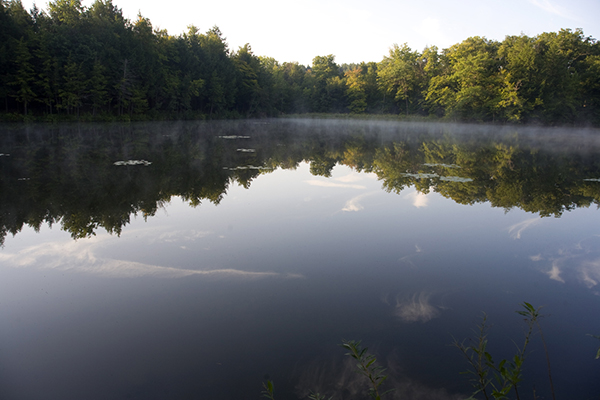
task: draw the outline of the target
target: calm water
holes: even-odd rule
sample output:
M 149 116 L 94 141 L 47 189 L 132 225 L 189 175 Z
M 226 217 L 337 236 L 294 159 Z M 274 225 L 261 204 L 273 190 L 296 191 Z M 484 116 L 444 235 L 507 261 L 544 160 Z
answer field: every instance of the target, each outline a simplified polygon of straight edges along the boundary
M 533 129 L 382 122 L 268 120 L 206 123 L 0 127 L 0 236 L 0 399 L 259 399 L 265 379 L 275 381 L 275 399 L 304 399 L 311 390 L 333 395 L 335 399 L 367 398 L 365 387 L 339 345 L 343 339 L 362 341 L 392 376 L 386 387 L 397 389 L 389 399 L 464 399 L 472 392 L 461 353 L 450 345 L 453 339 L 469 338 L 484 311 L 491 324 L 489 349 L 495 359 L 512 358 L 526 328 L 516 311 L 524 300 L 544 309 L 542 322 L 558 399 L 598 399 L 600 361 L 593 359 L 600 342 L 587 334 L 600 335 L 600 130 Z M 538 334 L 532 340 L 525 365 L 522 398 L 551 398 L 542 343 Z

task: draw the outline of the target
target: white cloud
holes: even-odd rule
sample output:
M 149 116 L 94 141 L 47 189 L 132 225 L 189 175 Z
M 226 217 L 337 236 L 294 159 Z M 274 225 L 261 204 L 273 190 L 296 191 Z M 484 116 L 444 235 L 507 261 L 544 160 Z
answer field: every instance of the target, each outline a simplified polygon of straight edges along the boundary
M 549 0 L 529 0 L 531 4 L 532 4 L 548 13 L 556 15 L 565 18 L 574 20 L 575 18 L 569 10 L 563 7 L 556 4 L 556 3 Z
M 521 239 L 521 233 L 527 229 L 535 225 L 542 220 L 538 217 L 534 217 L 536 218 L 531 218 L 521 222 L 513 225 L 508 228 L 508 231 L 512 239 Z
M 427 195 L 417 191 L 416 191 L 405 196 L 408 198 L 412 201 L 412 205 L 418 208 L 427 207 L 429 202 L 428 196 Z

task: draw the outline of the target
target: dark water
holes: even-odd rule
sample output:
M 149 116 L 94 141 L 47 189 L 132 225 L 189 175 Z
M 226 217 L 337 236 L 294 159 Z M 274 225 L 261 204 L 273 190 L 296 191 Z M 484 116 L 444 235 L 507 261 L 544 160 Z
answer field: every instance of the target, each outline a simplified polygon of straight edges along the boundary
M 600 362 L 594 359 L 600 341 L 587 334 L 600 334 L 600 211 L 600 130 L 570 130 L 372 122 L 270 120 L 237 122 L 2 127 L 0 139 L 0 236 L 0 399 L 260 399 L 264 380 L 275 381 L 275 399 L 305 398 L 313 390 L 341 399 L 367 398 L 366 388 L 340 346 L 341 340 L 362 340 L 391 376 L 385 387 L 396 388 L 389 399 L 465 399 L 473 390 L 464 372 L 468 366 L 451 341 L 469 338 L 484 311 L 490 324 L 489 349 L 495 360 L 512 357 L 523 342 L 525 323 L 516 312 L 524 301 L 543 307 L 541 324 L 548 347 L 557 399 L 598 399 Z M 543 346 L 537 333 L 528 347 L 520 398 L 551 398 Z

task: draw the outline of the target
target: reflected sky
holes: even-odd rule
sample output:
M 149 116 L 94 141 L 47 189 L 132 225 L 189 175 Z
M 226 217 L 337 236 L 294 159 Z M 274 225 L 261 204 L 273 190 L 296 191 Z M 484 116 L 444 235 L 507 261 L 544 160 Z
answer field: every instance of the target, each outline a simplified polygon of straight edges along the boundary
M 5 252 L 0 255 L 0 261 L 5 266 L 11 266 L 17 268 L 33 267 L 41 269 L 53 269 L 65 271 L 83 272 L 114 277 L 137 277 L 150 276 L 170 278 L 175 278 L 196 275 L 223 277 L 256 278 L 279 275 L 272 272 L 255 272 L 232 269 L 186 269 L 167 266 L 152 265 L 133 261 L 103 258 L 96 255 L 97 248 L 105 246 L 105 241 L 115 239 L 105 233 L 100 236 L 74 242 L 63 243 L 57 242 L 49 242 L 39 245 L 29 247 L 12 254 Z M 166 234 L 172 238 L 173 232 Z M 173 238 L 164 242 L 174 242 Z M 181 246 L 184 250 L 186 246 Z
M 8 235 L 0 257 L 0 398 L 36 399 L 42 394 L 57 398 L 186 398 L 201 394 L 214 399 L 260 398 L 261 383 L 266 376 L 274 380 L 282 398 L 299 398 L 309 390 L 336 391 L 336 376 L 353 383 L 338 345 L 342 339 L 362 340 L 397 378 L 391 380 L 401 393 L 412 393 L 406 383 L 436 399 L 462 398 L 471 388 L 459 372 L 466 369 L 460 354 L 449 346 L 453 338 L 467 338 L 484 310 L 493 324 L 490 346 L 497 358 L 510 357 L 523 328 L 515 311 L 524 300 L 545 309 L 544 334 L 549 343 L 560 398 L 599 392 L 594 361 L 596 343 L 585 334 L 600 334 L 598 285 L 600 281 L 600 213 L 593 207 L 567 211 L 559 218 L 547 218 L 515 208 L 508 211 L 488 203 L 460 204 L 432 190 L 426 194 L 408 186 L 400 194 L 385 190 L 377 174 L 360 172 L 348 166 L 336 165 L 328 178 L 311 174 L 309 163 L 302 162 L 294 169 L 278 169 L 255 177 L 248 188 L 233 182 L 218 205 L 207 201 L 193 208 L 182 197 L 172 196 L 151 216 L 136 215 L 117 236 L 98 229 L 93 236 L 73 240 L 69 233 L 43 224 L 38 232 L 27 226 L 15 236 Z M 534 345 L 525 384 L 545 393 L 546 373 L 539 343 Z M 318 375 L 329 366 L 336 371 Z M 447 168 L 452 164 L 428 166 Z

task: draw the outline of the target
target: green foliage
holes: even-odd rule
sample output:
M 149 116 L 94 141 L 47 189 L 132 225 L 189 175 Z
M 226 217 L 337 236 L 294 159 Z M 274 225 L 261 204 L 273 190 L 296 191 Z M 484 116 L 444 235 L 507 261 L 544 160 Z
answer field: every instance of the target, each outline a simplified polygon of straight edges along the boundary
M 487 314 L 483 313 L 481 321 L 474 330 L 475 338 L 470 345 L 466 345 L 464 341 L 460 342 L 455 339 L 452 344 L 459 349 L 468 362 L 470 369 L 461 373 L 471 376 L 470 380 L 475 390 L 467 400 L 474 400 L 480 396 L 486 399 L 510 399 L 509 392 L 514 391 L 516 400 L 520 399 L 518 388 L 523 379 L 522 372 L 527 353 L 527 349 L 532 339 L 533 331 L 536 325 L 543 341 L 543 334 L 538 320 L 543 317 L 540 313 L 541 307 L 536 308 L 529 303 L 523 302 L 520 309 L 515 312 L 524 318 L 526 326 L 522 347 L 517 346 L 517 353 L 510 359 L 505 359 L 495 362 L 492 355 L 488 350 L 488 334 L 489 328 Z M 369 393 L 372 398 L 377 400 L 394 389 L 380 393 L 380 388 L 389 376 L 384 374 L 385 369 L 377 365 L 377 361 L 375 356 L 367 352 L 368 348 L 363 348 L 360 341 L 349 341 L 343 340 L 341 346 L 349 352 L 345 354 L 357 361 L 358 372 L 369 381 Z M 273 384 L 270 380 L 264 385 L 263 396 L 273 400 Z M 318 393 L 311 392 L 308 398 L 312 400 L 326 400 L 325 396 Z M 556 399 L 550 369 L 550 365 L 548 360 L 548 370 L 552 398 Z M 599 348 L 595 359 L 600 359 L 600 350 Z M 544 348 L 548 359 L 548 352 L 544 341 Z M 587 335 L 599 339 L 600 335 Z M 327 400 L 333 400 L 330 396 Z
M 455 45 L 444 51 L 444 55 L 448 68 L 446 72 L 433 78 L 427 93 L 427 100 L 437 106 L 444 108 L 446 115 L 456 117 L 460 119 L 493 120 L 497 113 L 500 101 L 499 64 L 497 53 L 499 43 L 478 37 L 471 37 L 460 43 Z
M 356 69 L 345 72 L 346 86 L 347 84 L 346 95 L 349 101 L 349 108 L 352 113 L 364 113 L 367 107 L 367 95 L 365 90 L 366 84 L 360 67 Z
M 504 359 L 495 363 L 491 354 L 487 351 L 488 343 L 488 334 L 487 315 L 483 314 L 482 321 L 475 330 L 476 338 L 471 346 L 465 345 L 465 341 L 459 342 L 455 339 L 453 345 L 459 349 L 466 359 L 471 368 L 464 373 L 472 376 L 471 382 L 476 390 L 473 393 L 472 397 L 481 393 L 485 399 L 507 399 L 510 391 L 514 390 L 516 398 L 520 399 L 518 388 L 519 384 L 522 380 L 522 374 L 523 364 L 526 358 L 526 352 L 535 326 L 539 328 L 540 308 L 535 308 L 529 303 L 525 302 L 521 304 L 522 310 L 516 311 L 519 315 L 523 316 L 527 327 L 522 346 L 517 346 L 517 353 L 510 359 Z M 552 385 L 551 374 L 549 379 Z M 552 392 L 554 397 L 554 390 L 552 386 Z
M 29 103 L 36 98 L 36 94 L 33 90 L 34 74 L 34 70 L 33 66 L 30 62 L 32 58 L 24 38 L 21 38 L 18 42 L 14 63 L 16 72 L 13 78 L 14 80 L 8 84 L 16 88 L 13 95 L 17 101 L 23 103 L 24 107 L 24 114 L 27 115 L 27 108 Z
M 73 109 L 79 110 L 83 103 L 84 92 L 85 88 L 85 77 L 82 64 L 77 64 L 76 62 L 70 61 L 64 68 L 65 75 L 63 76 L 64 82 L 61 89 L 59 91 L 59 96 L 61 100 L 60 108 L 66 109 L 68 113 L 71 113 Z
M 239 51 L 232 56 L 233 62 L 236 67 L 237 81 L 236 85 L 238 89 L 236 103 L 239 111 L 250 115 L 255 114 L 260 106 L 266 106 L 262 103 L 264 99 L 263 94 L 264 78 L 263 67 L 259 58 L 252 53 L 250 45 L 246 44 L 245 46 L 240 48 Z
M 599 347 L 596 354 L 595 359 L 600 359 L 600 347 Z M 590 336 L 600 340 L 600 335 L 594 335 L 588 334 L 588 336 Z
M 265 384 L 265 382 L 263 382 L 263 386 L 262 397 L 264 397 L 271 400 L 274 400 L 274 385 L 272 381 L 271 380 L 267 380 Z
M 275 400 L 274 395 L 274 383 L 270 380 L 265 381 L 267 382 L 263 382 L 263 389 L 261 393 L 263 397 L 271 400 Z M 332 400 L 332 397 L 327 398 L 323 395 L 316 393 L 311 392 L 308 396 L 308 400 Z
M 397 104 L 399 109 L 403 109 L 406 114 L 418 112 L 421 106 L 422 99 L 421 94 L 424 83 L 424 72 L 419 53 L 411 50 L 406 43 L 400 47 L 396 44 L 390 50 L 389 55 L 381 61 L 378 70 L 378 77 L 379 83 L 382 88 Z
M 106 69 L 99 61 L 95 61 L 94 64 L 91 76 L 88 83 L 90 100 L 91 100 L 94 114 L 95 116 L 97 109 L 103 108 L 107 104 L 108 98 L 108 77 L 105 75 Z
M 325 397 L 325 395 L 322 395 L 318 393 L 312 393 L 312 392 L 308 395 L 308 399 L 313 400 L 332 400 L 333 398 L 332 396 L 328 398 Z
M 309 100 L 312 112 L 339 112 L 344 110 L 345 106 L 345 83 L 342 79 L 341 69 L 335 62 L 335 56 L 330 54 L 326 56 L 318 56 L 313 59 L 312 66 L 305 76 L 305 83 L 303 93 Z
M 169 126 L 169 132 L 177 132 L 178 142 L 163 136 L 164 125 L 137 125 L 99 129 L 94 126 L 61 127 L 60 141 L 56 142 L 55 128 L 39 129 L 37 139 L 30 137 L 25 126 L 13 133 L 6 132 L 1 139 L 3 152 L 11 154 L 11 168 L 3 168 L 0 186 L 2 195 L 0 231 L 17 231 L 31 220 L 57 221 L 76 238 L 88 236 L 100 228 L 118 234 L 134 213 L 150 214 L 172 196 L 180 196 L 193 207 L 205 202 L 219 203 L 233 182 L 248 188 L 256 177 L 280 168 L 294 169 L 302 162 L 310 163 L 310 173 L 319 176 L 330 176 L 336 165 L 346 165 L 354 170 L 375 173 L 385 191 L 401 194 L 406 188 L 414 187 L 421 193 L 435 192 L 460 204 L 488 203 L 507 210 L 516 208 L 543 216 L 559 216 L 567 210 L 600 204 L 600 185 L 592 178 L 600 175 L 600 167 L 596 151 L 581 157 L 530 146 L 522 139 L 511 137 L 493 141 L 457 140 L 453 138 L 418 138 L 416 134 L 404 139 L 384 140 L 364 133 L 365 129 L 376 129 L 371 121 L 350 120 L 346 124 L 339 121 L 334 125 L 344 133 L 331 138 L 328 132 L 315 133 L 315 124 L 298 125 L 283 119 L 259 127 L 264 138 L 259 152 L 251 154 L 236 152 L 235 141 L 214 140 L 214 135 L 199 135 L 197 122 Z M 116 167 L 111 163 L 124 158 L 155 160 L 150 168 Z M 259 125 L 239 122 L 240 130 L 251 132 Z M 219 124 L 203 125 L 209 131 L 221 129 Z M 22 121 L 22 114 L 9 114 L 16 121 Z M 251 163 L 258 169 L 243 169 Z M 129 133 L 123 137 L 118 133 L 122 130 Z M 18 181 L 22 177 L 31 177 L 28 181 Z
M 381 400 L 381 397 L 392 390 L 380 393 L 380 386 L 387 380 L 388 376 L 383 374 L 386 370 L 376 363 L 376 358 L 374 355 L 367 353 L 368 348 L 363 348 L 360 341 L 347 341 L 343 340 L 341 346 L 349 352 L 345 354 L 351 357 L 357 361 L 357 367 L 359 372 L 368 379 L 370 386 L 369 393 L 372 398 L 376 400 Z
M 249 44 L 231 53 L 222 32 L 216 26 L 203 33 L 191 24 L 187 32 L 174 36 L 163 30 L 154 29 L 151 22 L 140 14 L 135 21 L 128 21 L 111 0 L 95 0 L 88 8 L 78 0 L 56 0 L 49 3 L 47 11 L 26 11 L 19 0 L 3 1 L 0 13 L 0 96 L 4 101 L 4 119 L 17 112 L 46 120 L 69 119 L 119 118 L 125 120 L 155 118 L 192 118 L 244 116 L 274 116 L 293 113 L 387 113 L 444 117 L 452 119 L 484 121 L 529 122 L 552 124 L 600 124 L 600 48 L 596 40 L 585 36 L 581 30 L 544 33 L 534 37 L 508 35 L 502 43 L 474 36 L 441 51 L 434 47 L 427 47 L 420 52 L 410 49 L 407 44 L 393 46 L 382 61 L 338 66 L 333 54 L 315 57 L 310 67 L 253 55 Z M 59 114 L 52 117 L 43 114 Z
M 58 0 L 49 3 L 48 6 L 51 18 L 63 24 L 69 25 L 73 25 L 77 23 L 80 19 L 81 15 L 83 11 L 83 7 L 80 0 Z

